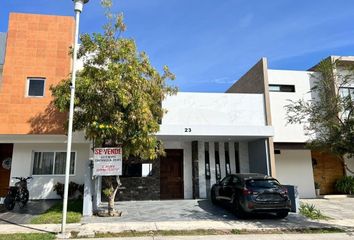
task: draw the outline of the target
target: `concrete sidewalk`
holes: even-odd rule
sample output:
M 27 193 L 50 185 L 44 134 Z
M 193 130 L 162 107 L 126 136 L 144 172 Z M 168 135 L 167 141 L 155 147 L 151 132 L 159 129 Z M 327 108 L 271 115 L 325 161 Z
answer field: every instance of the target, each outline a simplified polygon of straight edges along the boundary
M 280 231 L 283 230 L 306 229 L 340 228 L 346 231 L 354 231 L 354 220 L 350 221 L 346 220 L 313 221 L 306 221 L 290 222 L 286 220 L 253 220 L 247 221 L 214 221 L 210 220 L 194 221 L 179 221 L 157 222 L 121 222 L 105 223 L 67 224 L 67 231 L 72 232 L 79 232 L 81 236 L 91 236 L 96 232 L 101 232 L 105 233 L 110 232 L 115 233 L 127 231 L 147 231 L 170 230 L 189 230 L 204 229 L 227 230 L 235 229 L 253 232 L 258 232 L 274 230 Z M 49 232 L 56 233 L 60 231 L 60 224 L 26 224 L 22 225 L 18 224 L 0 224 L 0 233 L 20 233 Z
M 214 235 L 192 236 L 159 236 L 127 238 L 97 238 L 94 240 L 114 240 L 112 239 L 121 240 L 252 240 L 256 239 L 263 240 L 311 240 L 315 239 L 324 240 L 350 240 L 354 239 L 354 235 L 350 233 L 335 233 L 331 234 L 258 234 L 236 235 Z

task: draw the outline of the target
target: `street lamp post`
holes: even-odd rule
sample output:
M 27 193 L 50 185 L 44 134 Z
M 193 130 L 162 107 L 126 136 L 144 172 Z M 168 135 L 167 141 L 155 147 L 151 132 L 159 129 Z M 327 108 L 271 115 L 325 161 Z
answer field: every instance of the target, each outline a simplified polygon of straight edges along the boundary
M 69 111 L 68 135 L 67 144 L 66 160 L 65 177 L 64 193 L 62 219 L 61 232 L 64 236 L 65 234 L 66 223 L 67 213 L 68 194 L 69 184 L 70 164 L 71 156 L 72 135 L 73 127 L 74 104 L 75 94 L 75 89 L 76 71 L 77 49 L 79 33 L 79 26 L 80 14 L 83 9 L 83 5 L 90 0 L 74 0 L 75 18 L 75 33 L 73 51 L 72 73 L 71 84 L 70 108 Z

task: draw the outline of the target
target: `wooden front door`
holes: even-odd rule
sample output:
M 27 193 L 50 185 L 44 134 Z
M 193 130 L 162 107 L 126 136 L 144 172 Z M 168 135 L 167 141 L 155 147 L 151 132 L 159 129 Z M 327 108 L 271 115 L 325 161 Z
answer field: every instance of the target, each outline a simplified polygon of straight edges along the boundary
M 5 197 L 7 193 L 7 188 L 9 187 L 10 175 L 11 169 L 8 169 L 9 165 L 8 166 L 9 161 L 9 157 L 11 160 L 12 156 L 13 148 L 13 144 L 0 144 L 0 197 Z
M 183 174 L 183 150 L 179 149 L 168 149 L 164 152 L 166 152 L 166 156 L 161 158 L 160 163 L 160 199 L 184 199 Z

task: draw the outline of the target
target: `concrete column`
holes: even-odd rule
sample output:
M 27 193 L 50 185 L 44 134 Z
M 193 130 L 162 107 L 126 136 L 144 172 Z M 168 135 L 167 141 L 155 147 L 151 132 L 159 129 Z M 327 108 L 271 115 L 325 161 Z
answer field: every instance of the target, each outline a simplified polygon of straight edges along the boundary
M 229 142 L 229 151 L 230 165 L 231 173 L 234 174 L 236 173 L 236 166 L 235 149 L 235 143 L 233 142 Z
M 193 199 L 197 199 L 200 198 L 199 189 L 199 169 L 198 164 L 199 166 L 199 158 L 198 145 L 198 141 L 194 141 L 191 143 L 192 153 L 192 175 L 193 193 Z
M 206 185 L 205 166 L 205 146 L 204 142 L 199 141 L 198 144 L 198 155 L 199 165 L 198 163 L 199 171 L 199 192 L 200 198 L 206 198 L 207 196 L 206 189 Z
M 209 142 L 209 153 L 210 171 L 210 185 L 214 185 L 212 184 L 216 183 L 216 172 L 215 155 L 215 143 L 213 142 Z
M 248 142 L 239 142 L 239 155 L 240 169 L 240 173 L 248 173 L 250 171 L 249 168 L 249 159 L 248 146 Z
M 192 151 L 191 142 L 184 142 L 183 145 L 184 153 L 183 157 L 184 165 L 183 171 L 184 169 L 184 199 L 192 199 L 193 197 L 193 188 L 192 169 Z
M 92 216 L 93 214 L 93 210 L 92 195 L 93 191 L 92 178 L 92 169 L 90 166 L 90 159 L 87 164 L 87 168 L 85 172 L 84 180 L 84 184 L 83 203 L 83 216 Z
M 93 203 L 93 210 L 96 211 L 98 210 L 99 206 L 101 203 L 101 195 L 102 181 L 102 177 L 100 176 L 98 176 L 94 178 L 94 188 L 95 194 L 92 195 L 94 196 Z
M 226 170 L 225 153 L 225 147 L 224 142 L 219 142 L 219 153 L 220 167 L 221 179 L 225 177 L 226 175 Z

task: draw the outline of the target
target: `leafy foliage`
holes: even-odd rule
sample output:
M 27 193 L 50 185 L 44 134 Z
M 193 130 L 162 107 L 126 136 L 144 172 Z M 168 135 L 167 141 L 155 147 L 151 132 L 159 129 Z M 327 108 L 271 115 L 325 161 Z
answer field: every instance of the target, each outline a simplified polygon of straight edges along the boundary
M 80 38 L 82 42 L 77 56 L 84 60 L 84 68 L 77 73 L 74 122 L 74 130 L 85 130 L 86 138 L 92 140 L 95 146 L 102 146 L 106 145 L 113 146 L 121 145 L 124 149 L 123 153 L 125 157 L 132 155 L 148 159 L 153 159 L 163 152 L 154 134 L 159 130 L 159 121 L 165 112 L 160 104 L 167 94 L 175 94 L 176 88 L 169 86 L 166 82 L 175 78 L 166 65 L 161 74 L 152 66 L 146 53 L 138 51 L 134 39 L 120 37 L 126 28 L 123 22 L 123 15 L 110 13 L 111 1 L 106 0 L 101 2 L 105 8 L 108 22 L 104 27 L 104 33 L 83 34 Z M 70 100 L 70 78 L 51 88 L 54 98 L 54 105 L 62 111 L 68 111 Z
M 310 100 L 301 99 L 297 101 L 293 101 L 286 106 L 288 123 L 293 124 L 303 124 L 306 134 L 311 138 L 308 144 L 311 149 L 332 153 L 337 156 L 344 162 L 344 157 L 350 157 L 354 156 L 354 106 L 353 101 L 350 96 L 340 96 L 340 89 L 349 85 L 354 78 L 354 71 L 352 66 L 348 65 L 340 64 L 340 59 L 333 61 L 330 59 L 325 59 L 318 64 L 312 77 L 314 81 L 310 92 L 312 99 Z
M 342 193 L 349 194 L 353 194 L 354 192 L 354 177 L 352 176 L 344 176 L 336 182 L 335 187 L 337 191 Z
M 162 118 L 165 111 L 160 104 L 167 95 L 173 94 L 178 90 L 166 83 L 175 78 L 166 65 L 163 69 L 162 75 L 152 66 L 145 52 L 139 52 L 133 39 L 121 37 L 126 28 L 122 14 L 113 14 L 111 10 L 112 0 L 101 0 L 108 21 L 103 28 L 103 33 L 84 34 L 80 37 L 81 43 L 78 53 L 78 57 L 83 59 L 83 69 L 77 73 L 76 89 L 74 123 L 74 130 L 83 130 L 87 139 L 93 142 L 94 147 L 111 146 L 122 146 L 124 157 L 134 156 L 145 159 L 154 159 L 163 153 L 163 148 L 154 134 L 159 131 L 159 122 Z M 64 112 L 68 111 L 70 104 L 70 78 L 51 88 L 54 99 L 54 104 L 59 110 Z M 113 213 L 115 196 L 119 186 L 119 178 L 109 177 L 104 179 L 109 187 L 103 191 L 109 199 L 108 206 L 109 215 Z
M 74 195 L 78 192 L 80 193 L 79 197 L 82 197 L 83 195 L 84 185 L 82 184 L 78 184 L 74 182 L 71 181 L 69 184 L 68 197 L 71 198 L 76 196 Z M 57 194 L 58 195 L 63 199 L 64 194 L 64 190 L 65 184 L 58 182 L 54 185 L 53 189 Z
M 310 219 L 315 220 L 320 220 L 322 219 L 325 220 L 329 218 L 322 214 L 320 210 L 316 209 L 315 205 L 306 203 L 302 203 L 300 206 L 299 211 L 300 209 L 300 214 Z

